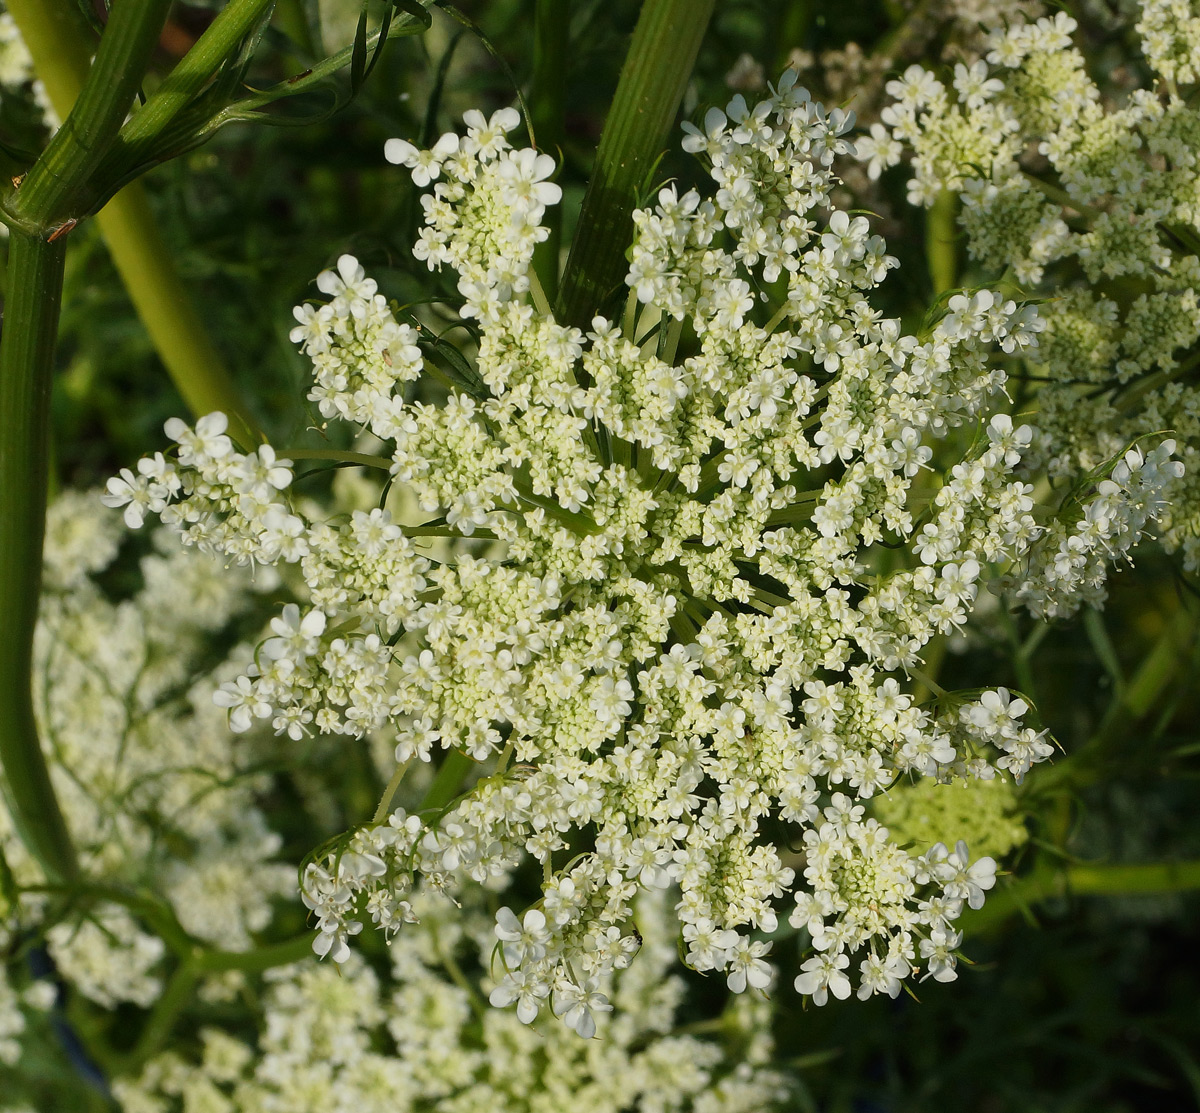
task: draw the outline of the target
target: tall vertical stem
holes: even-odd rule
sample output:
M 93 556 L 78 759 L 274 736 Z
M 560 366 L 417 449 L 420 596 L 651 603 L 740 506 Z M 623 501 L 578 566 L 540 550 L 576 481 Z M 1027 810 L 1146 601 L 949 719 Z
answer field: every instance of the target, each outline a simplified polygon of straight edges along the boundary
M 605 124 L 560 291 L 557 314 L 564 323 L 582 326 L 589 324 L 593 313 L 606 305 L 621 286 L 626 267 L 625 254 L 631 235 L 630 219 L 640 189 L 667 140 L 713 10 L 715 0 L 644 0 L 629 52 L 622 69 L 611 108 Z
M 97 222 L 126 290 L 173 382 L 195 416 L 219 409 L 229 414 L 231 436 L 248 448 L 260 439 L 251 413 L 199 318 L 160 235 L 144 189 L 136 183 L 119 192 L 98 214 Z M 89 34 L 72 0 L 10 0 L 9 7 L 33 56 L 35 67 L 59 116 L 67 119 L 80 95 L 91 64 Z M 182 69 L 185 76 L 207 67 L 210 60 L 205 56 L 202 67 L 190 63 Z M 258 11 L 261 7 L 243 1 L 237 8 Z M 28 181 L 14 200 L 22 199 Z
M 0 760 L 3 764 L 9 809 L 23 840 L 52 880 L 66 882 L 78 876 L 78 865 L 68 830 L 56 799 L 38 739 L 31 693 L 32 646 L 38 606 L 47 484 L 49 400 L 66 246 L 14 231 L 10 239 L 6 297 L 0 346 Z

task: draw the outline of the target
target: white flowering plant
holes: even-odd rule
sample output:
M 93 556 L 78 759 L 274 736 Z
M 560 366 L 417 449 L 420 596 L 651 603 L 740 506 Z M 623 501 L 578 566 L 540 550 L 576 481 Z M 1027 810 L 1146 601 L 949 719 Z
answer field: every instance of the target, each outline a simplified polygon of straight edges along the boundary
M 637 951 L 631 908 L 637 891 L 679 886 L 675 906 L 688 965 L 722 973 L 735 993 L 771 985 L 770 939 L 782 914 L 813 941 L 794 988 L 814 999 L 897 992 L 910 974 L 953 979 L 961 909 L 981 906 L 996 865 L 965 847 L 900 848 L 863 805 L 898 779 L 979 780 L 1021 776 L 1053 748 L 1006 689 L 915 702 L 910 680 L 930 639 L 964 624 L 981 587 L 1036 564 L 1053 531 L 1038 523 L 1033 485 L 1011 478 L 1034 434 L 1008 417 L 1001 355 L 1034 347 L 1042 323 L 1035 310 L 988 290 L 956 294 L 917 336 L 872 309 L 867 296 L 896 264 L 867 222 L 830 204 L 837 157 L 851 154 L 849 116 L 814 103 L 787 74 L 768 100 L 711 111 L 683 142 L 711 167 L 712 195 L 666 189 L 636 214 L 622 320 L 595 316 L 586 331 L 558 323 L 531 267 L 547 208 L 560 200 L 549 156 L 509 145 L 518 112 L 467 113 L 465 136 L 447 133 L 428 151 L 395 139 L 386 151 L 423 188 L 424 226 L 413 253 L 431 268 L 452 267 L 473 341 L 444 369 L 421 318 L 389 304 L 352 256 L 317 278 L 328 301 L 299 307 L 293 337 L 313 362 L 312 400 L 325 420 L 353 422 L 388 450 L 368 461 L 413 493 L 417 513 L 401 521 L 385 506 L 326 521 L 288 499 L 292 464 L 268 446 L 236 452 L 220 414 L 167 427 L 177 446 L 110 481 L 106 499 L 134 526 L 152 512 L 190 544 L 242 563 L 298 565 L 308 597 L 276 622 L 250 670 L 216 694 L 237 731 L 265 718 L 279 734 L 392 735 L 399 778 L 409 763 L 441 760 L 452 783 L 472 768 L 474 785 L 415 815 L 384 798 L 374 819 L 306 867 L 302 895 L 317 919 L 316 953 L 344 962 L 365 919 L 402 934 L 418 876 L 435 888 L 505 876 L 528 854 L 543 865 L 542 896 L 520 916 L 505 907 L 497 918 L 493 1001 L 530 1023 L 546 1005 L 588 1035 L 605 998 L 593 988 Z M 1095 500 L 1073 513 L 1102 559 L 1126 550 L 1158 508 L 1172 445 L 1166 441 L 1147 458 L 1132 450 L 1099 488 L 1111 530 L 1097 537 Z M 443 381 L 444 402 L 410 401 L 408 386 L 427 373 Z M 1036 587 L 1068 608 L 1078 584 L 1042 574 Z M 940 474 L 929 462 L 955 435 L 965 450 Z M 803 870 L 784 864 L 782 845 L 804 846 Z M 453 543 L 442 559 L 426 555 L 432 537 Z
M 1200 561 L 1200 513 L 1193 462 L 1200 433 L 1194 372 L 1200 336 L 1200 217 L 1196 147 L 1200 123 L 1191 91 L 1197 85 L 1198 19 L 1189 4 L 1145 0 L 1136 25 L 1149 81 L 1139 88 L 1101 90 L 1071 38 L 1079 25 L 1067 13 L 993 30 L 985 60 L 955 65 L 952 86 L 917 64 L 886 87 L 894 99 L 861 150 L 874 176 L 912 149 L 910 200 L 929 205 L 942 190 L 961 196 L 960 222 L 970 255 L 986 269 L 1037 293 L 1046 327 L 1038 352 L 1022 357 L 1036 400 L 1039 435 L 1030 460 L 1065 490 L 1094 485 L 1095 471 L 1131 450 L 1133 467 L 1143 465 L 1140 448 L 1170 431 L 1185 466 L 1170 466 L 1161 479 L 1171 498 L 1162 506 L 1160 540 L 1192 572 Z M 1126 527 L 1101 493 L 1083 531 L 1060 527 L 1050 577 L 1082 582 L 1081 600 L 1096 605 L 1105 598 L 1096 540 Z M 1058 616 L 1072 610 L 1027 582 L 1017 589 L 1038 612 Z
M 0 1105 L 184 1113 L 342 1109 L 758 1111 L 940 1092 L 977 1100 L 980 1047 L 1015 1064 L 988 1100 L 1003 1103 L 1053 1050 L 1012 1051 L 1082 965 L 1140 971 L 1046 933 L 995 930 L 1035 906 L 1086 928 L 1076 896 L 1151 891 L 1165 901 L 1200 884 L 1186 841 L 1130 835 L 1187 807 L 1159 785 L 1189 758 L 1185 723 L 1195 621 L 1186 599 L 1172 615 L 1159 555 L 1109 584 L 1144 534 L 1184 550 L 1191 464 L 1188 144 L 1191 22 L 1180 4 L 1143 7 L 1140 27 L 1160 87 L 1119 99 L 1135 83 L 1064 17 L 1045 21 L 1035 0 L 918 4 L 865 51 L 846 40 L 858 16 L 830 10 L 807 32 L 789 4 L 763 13 L 757 66 L 746 63 L 744 13 L 720 12 L 721 44 L 700 47 L 712 0 L 645 0 L 612 105 L 597 149 L 568 116 L 562 83 L 592 86 L 609 12 L 499 0 L 508 13 L 536 8 L 539 47 L 527 87 L 494 63 L 520 34 L 517 19 L 489 45 L 454 36 L 427 83 L 380 57 L 391 26 L 439 31 L 467 17 L 397 0 L 356 6 L 344 30 L 356 44 L 321 61 L 339 14 L 232 0 L 158 49 L 200 36 L 173 74 L 150 75 L 140 108 L 128 73 L 98 54 L 76 117 L 0 201 L 11 234 L 0 384 L 0 626 L 31 635 L 0 642 L 0 747 L 8 809 L 0 820 Z M 120 179 L 327 77 L 344 63 L 351 92 L 383 88 L 315 142 L 229 143 L 247 217 L 218 235 L 217 156 L 194 155 L 158 198 L 173 231 L 211 219 L 180 268 L 221 285 L 205 313 L 241 324 L 235 365 L 254 374 L 254 404 L 224 379 L 165 259 L 125 272 L 193 417 L 166 420 L 167 443 L 131 460 L 178 401 L 106 409 L 100 450 L 88 408 L 135 348 L 105 348 L 124 326 L 100 313 L 87 215 Z M 53 414 L 59 477 L 108 476 L 103 493 L 58 492 L 41 535 L 35 380 L 45 383 L 66 239 L 79 266 L 65 269 L 67 343 Z M 823 68 L 886 87 L 896 101 L 869 130 L 783 65 L 819 43 Z M 38 0 L 12 0 L 22 99 L 63 60 L 40 52 Z M 118 1 L 103 33 L 133 57 L 149 49 L 166 0 Z M 1085 201 L 1073 174 L 1117 133 L 1141 162 Z M 914 149 L 912 203 L 932 205 L 924 237 L 894 219 L 904 147 Z M 1044 227 L 1013 227 L 996 196 L 1026 181 L 1048 208 Z M 1114 335 L 1085 383 L 1067 381 L 1102 304 Z M 122 205 L 105 210 L 118 265 L 148 226 Z M 1093 829 L 1111 788 L 1138 816 Z M 945 228 L 959 194 L 970 264 Z M 1159 239 L 1096 240 L 1153 219 Z M 222 259 L 234 239 L 259 262 Z M 1094 1079 L 1121 1073 L 1107 1051 Z

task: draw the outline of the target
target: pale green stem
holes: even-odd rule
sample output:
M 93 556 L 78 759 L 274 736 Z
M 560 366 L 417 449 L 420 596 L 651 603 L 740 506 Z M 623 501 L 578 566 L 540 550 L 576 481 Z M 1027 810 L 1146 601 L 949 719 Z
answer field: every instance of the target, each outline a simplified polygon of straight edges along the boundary
M 242 394 L 231 377 L 196 310 L 160 234 L 143 187 L 135 181 L 114 197 L 97 215 L 97 221 L 119 275 L 142 322 L 171 379 L 192 415 L 197 417 L 218 410 L 228 415 L 230 434 L 244 449 L 252 448 L 264 439 Z
M 374 814 L 372 820 L 372 824 L 380 824 L 384 822 L 390 813 L 393 799 L 411 763 L 411 759 L 397 765 L 386 787 Z
M 549 301 L 536 272 L 531 270 L 528 275 L 530 283 L 530 294 L 535 308 L 540 316 L 549 317 L 552 313 Z
M 474 761 L 457 749 L 451 749 L 446 755 L 418 810 L 423 811 L 443 808 L 456 797 L 463 779 L 468 771 L 475 765 Z
M 926 211 L 925 242 L 929 273 L 935 298 L 955 287 L 957 278 L 957 229 L 956 225 L 958 202 L 957 195 L 949 189 L 940 191 L 932 206 Z
M 198 416 L 220 409 L 230 417 L 230 434 L 246 448 L 262 440 L 249 408 L 234 383 L 195 311 L 158 229 L 143 189 L 135 182 L 111 200 L 97 216 L 98 225 L 131 300 L 166 369 L 193 415 Z M 18 22 L 56 112 L 69 120 L 91 65 L 86 28 L 77 21 L 78 12 L 69 1 L 17 0 L 9 6 Z M 17 195 L 23 202 L 28 178 Z
M 586 328 L 595 313 L 603 309 L 622 286 L 626 267 L 625 252 L 632 236 L 631 215 L 641 190 L 668 138 L 716 0 L 645 0 L 604 128 L 559 293 L 559 319 L 568 324 Z
M 937 634 L 925 645 L 923 660 L 926 673 L 936 681 L 938 677 L 947 652 L 948 638 L 942 634 Z M 932 693 L 932 689 L 920 679 L 913 687 L 912 698 L 913 705 L 921 705 Z
M 1065 208 L 1070 208 L 1086 216 L 1093 218 L 1102 215 L 1103 210 L 1089 206 L 1073 198 L 1064 190 L 1026 171 L 1023 176 L 1039 191 L 1048 199 Z
M 33 639 L 37 619 L 47 487 L 49 404 L 66 246 L 14 231 L 10 237 L 4 326 L 0 342 L 0 754 L 9 809 L 21 838 L 52 881 L 68 882 L 77 877 L 79 869 L 71 837 L 57 801 L 37 733 L 31 690 Z

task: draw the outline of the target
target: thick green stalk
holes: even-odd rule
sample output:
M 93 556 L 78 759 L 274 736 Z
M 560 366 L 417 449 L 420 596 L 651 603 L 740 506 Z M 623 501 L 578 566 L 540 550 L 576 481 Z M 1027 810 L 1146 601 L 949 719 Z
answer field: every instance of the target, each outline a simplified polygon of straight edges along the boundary
M 122 128 L 104 165 L 105 177 L 110 181 L 118 181 L 139 164 L 155 154 L 164 133 L 181 113 L 192 104 L 243 40 L 260 22 L 275 0 L 231 0 L 135 115 Z
M 98 214 L 97 221 L 126 290 L 173 382 L 194 416 L 220 409 L 229 415 L 231 435 L 247 448 L 261 439 L 251 413 L 197 315 L 160 234 L 142 186 L 133 184 L 114 197 Z M 37 70 L 59 115 L 67 119 L 81 92 L 91 63 L 87 28 L 77 18 L 78 12 L 71 0 L 43 4 L 43 0 L 15 0 L 9 5 L 27 42 Z
M 111 6 L 109 20 L 91 68 L 68 115 L 11 200 L 9 209 L 19 225 L 28 229 L 48 231 L 50 225 L 83 214 L 71 211 L 120 129 L 144 77 L 150 56 L 158 41 L 172 0 L 119 0 Z M 55 56 L 52 65 L 58 65 L 57 51 L 62 34 L 70 34 L 74 22 L 55 13 L 63 5 L 70 5 L 73 0 L 19 0 L 9 8 L 21 29 L 27 21 L 54 20 L 52 35 L 38 37 L 38 42 Z M 79 51 L 67 48 L 72 60 Z
M 1200 860 L 1141 864 L 1079 864 L 1041 869 L 989 895 L 982 909 L 965 913 L 960 924 L 968 936 L 993 929 L 1012 915 L 1050 898 L 1072 896 L 1105 896 L 1114 897 L 1182 892 L 1200 888 Z
M 3 334 L 0 338 L 0 752 L 9 809 L 20 835 L 52 881 L 69 882 L 78 876 L 78 864 L 69 833 L 55 795 L 37 735 L 31 692 L 32 647 L 39 597 L 47 483 L 49 398 L 62 289 L 65 246 L 15 231 L 10 238 Z
M 1159 637 L 1139 667 L 1115 697 L 1095 734 L 1080 748 L 1047 768 L 1036 771 L 1031 783 L 1039 793 L 1054 789 L 1064 783 L 1077 787 L 1094 782 L 1104 770 L 1106 753 L 1110 746 L 1128 736 L 1138 722 L 1155 708 L 1187 662 L 1198 633 L 1196 614 L 1181 606 L 1166 622 Z
M 529 104 L 534 134 L 539 148 L 556 158 L 560 158 L 565 135 L 565 94 L 569 40 L 570 0 L 537 0 L 535 12 L 535 33 L 533 67 Z M 547 210 L 543 222 L 550 232 L 548 239 L 536 247 L 534 258 L 535 272 L 547 297 L 553 299 L 557 294 L 559 257 L 561 246 L 562 207 L 555 205 Z
M 625 253 L 631 238 L 631 215 L 645 182 L 670 133 L 714 6 L 714 0 L 645 0 L 603 132 L 560 289 L 557 314 L 562 322 L 586 328 L 595 312 L 605 307 L 622 284 L 626 268 Z

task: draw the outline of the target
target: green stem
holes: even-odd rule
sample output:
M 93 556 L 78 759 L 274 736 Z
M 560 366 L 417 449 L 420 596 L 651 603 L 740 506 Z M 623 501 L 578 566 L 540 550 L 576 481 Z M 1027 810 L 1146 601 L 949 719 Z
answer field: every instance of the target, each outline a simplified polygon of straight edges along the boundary
M 78 215 L 73 209 L 120 129 L 141 84 L 168 13 L 171 0 L 122 0 L 111 7 L 109 20 L 94 59 L 69 114 L 10 201 L 9 210 L 18 226 L 31 231 L 49 232 L 53 224 Z M 28 24 L 50 25 L 36 39 L 56 54 L 59 38 L 75 21 L 60 14 L 59 9 L 72 5 L 72 0 L 16 0 L 9 8 L 21 30 Z M 78 51 L 67 50 L 68 63 L 78 58 Z M 61 64 L 56 57 L 51 66 Z
M 167 370 L 189 409 L 196 417 L 220 409 L 230 417 L 230 431 L 235 440 L 247 448 L 262 439 L 249 408 L 233 382 L 199 318 L 160 235 L 144 191 L 134 183 L 111 200 L 97 216 L 97 222 L 128 294 Z M 42 4 L 41 0 L 19 0 L 9 8 L 28 15 L 18 20 L 38 71 L 59 117 L 70 118 L 91 66 L 86 26 L 59 13 L 62 3 Z M 78 10 L 68 1 L 64 7 L 77 17 Z
M 397 765 L 388 783 L 372 818 L 372 824 L 382 824 L 390 814 L 392 801 L 411 763 L 411 759 Z
M 536 0 L 535 14 L 533 71 L 529 100 L 533 129 L 539 148 L 560 159 L 565 135 L 565 98 L 567 63 L 569 48 L 570 0 Z M 556 204 L 548 209 L 543 220 L 550 236 L 534 250 L 534 268 L 548 297 L 553 300 L 557 291 L 559 253 L 561 246 L 562 207 Z
M 1076 200 L 1067 192 L 1061 188 L 1043 180 L 1027 172 L 1023 174 L 1027 181 L 1045 196 L 1049 200 L 1056 203 L 1065 208 L 1070 208 L 1088 217 L 1094 218 L 1103 214 L 1103 210 L 1087 205 Z
M 49 878 L 63 883 L 76 879 L 79 869 L 72 841 L 53 788 L 38 737 L 32 699 L 32 651 L 39 599 L 47 485 L 49 405 L 66 247 L 15 231 L 10 239 L 4 326 L 0 342 L 0 761 L 3 765 L 9 808 L 18 832 Z
M 1186 374 L 1200 365 L 1200 351 L 1196 351 L 1171 368 L 1163 369 L 1131 384 L 1128 390 L 1116 393 L 1113 403 L 1113 409 L 1120 414 L 1129 412 L 1142 400 L 1145 395 Z
M 973 935 L 993 929 L 1012 915 L 1044 900 L 1069 896 L 1119 896 L 1173 893 L 1200 888 L 1200 859 L 1191 861 L 1139 864 L 1074 864 L 1064 868 L 1048 867 L 1015 881 L 989 896 L 982 909 L 965 913 L 960 923 L 966 934 Z
M 645 0 L 602 134 L 560 290 L 558 306 L 560 321 L 586 328 L 595 312 L 605 307 L 622 284 L 625 272 L 625 251 L 631 239 L 631 215 L 644 184 L 668 138 L 716 0 Z
M 443 808 L 453 800 L 457 794 L 463 778 L 475 762 L 457 749 L 451 749 L 447 754 L 433 781 L 420 805 L 419 811 Z
M 306 932 L 300 935 L 279 943 L 266 945 L 244 952 L 211 951 L 198 954 L 194 960 L 196 966 L 201 972 L 210 973 L 235 970 L 245 973 L 259 973 L 280 966 L 302 961 L 312 955 L 313 932 Z
M 263 19 L 275 0 L 232 0 L 219 14 L 142 107 L 121 129 L 105 161 L 99 185 L 120 183 L 143 164 L 169 157 L 169 152 L 160 150 L 164 134 L 181 113 L 191 106 L 217 74 L 225 62 Z
M 947 189 L 940 192 L 926 213 L 925 242 L 929 273 L 935 298 L 955 287 L 957 275 L 957 230 L 956 225 L 958 202 L 957 194 Z
M 140 1036 L 125 1061 L 120 1064 L 120 1073 L 132 1073 L 142 1066 L 165 1045 L 180 1015 L 191 1001 L 199 978 L 199 972 L 192 962 L 184 962 L 175 969 L 162 994 L 155 1003 L 142 1029 Z
M 230 418 L 229 433 L 240 446 L 249 449 L 264 439 L 245 399 L 232 378 L 198 314 L 172 260 L 170 252 L 159 231 L 147 195 L 139 182 L 128 185 L 103 208 L 96 218 L 120 277 L 138 314 L 171 379 L 191 413 L 197 417 L 219 409 Z
M 298 449 L 280 450 L 279 456 L 294 460 L 326 460 L 354 464 L 390 471 L 392 462 L 385 458 L 367 454 L 335 449 Z
M 135 1046 L 121 1065 L 121 1073 L 133 1073 L 165 1045 L 180 1016 L 191 1002 L 198 982 L 204 975 L 236 970 L 245 973 L 259 973 L 311 957 L 313 936 L 310 932 L 276 944 L 270 944 L 245 952 L 206 951 L 193 953 L 176 968 L 163 993 L 154 1006 Z

